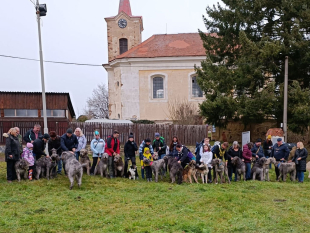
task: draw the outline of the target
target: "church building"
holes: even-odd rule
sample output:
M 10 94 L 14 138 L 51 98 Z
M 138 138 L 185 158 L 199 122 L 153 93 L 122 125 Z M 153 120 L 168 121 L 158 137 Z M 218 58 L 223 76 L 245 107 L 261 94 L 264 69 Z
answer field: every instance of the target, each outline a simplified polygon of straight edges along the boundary
M 119 11 L 116 16 L 105 18 L 107 25 L 108 47 L 108 53 L 109 63 L 103 65 L 108 74 L 109 109 L 110 119 L 135 120 L 151 120 L 157 122 L 166 122 L 170 120 L 169 117 L 168 105 L 170 101 L 188 101 L 193 103 L 198 106 L 204 99 L 203 93 L 197 83 L 194 65 L 200 66 L 201 61 L 205 59 L 206 55 L 201 38 L 198 33 L 164 34 L 151 36 L 150 38 L 142 42 L 142 32 L 144 28 L 142 16 L 132 16 L 130 0 L 120 0 Z

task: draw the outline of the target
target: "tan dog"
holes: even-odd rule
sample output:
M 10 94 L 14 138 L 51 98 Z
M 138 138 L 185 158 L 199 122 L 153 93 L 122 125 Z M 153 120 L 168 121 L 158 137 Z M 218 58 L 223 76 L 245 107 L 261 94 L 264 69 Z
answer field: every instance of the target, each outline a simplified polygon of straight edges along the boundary
M 189 178 L 189 182 L 192 183 L 192 176 L 193 176 L 196 183 L 198 183 L 198 181 L 196 175 L 196 162 L 197 161 L 193 160 L 184 168 L 183 173 L 183 181 L 186 182 Z
M 83 164 L 84 164 L 84 169 L 83 167 L 84 172 L 86 169 L 87 175 L 91 176 L 90 175 L 90 172 L 91 164 L 88 154 L 88 150 L 84 149 L 81 149 L 80 152 L 80 163 Z

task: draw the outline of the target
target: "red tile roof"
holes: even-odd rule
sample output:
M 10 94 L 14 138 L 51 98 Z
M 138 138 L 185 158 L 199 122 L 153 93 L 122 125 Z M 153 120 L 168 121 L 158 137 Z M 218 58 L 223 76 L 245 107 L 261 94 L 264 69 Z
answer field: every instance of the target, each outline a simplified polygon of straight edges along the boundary
M 125 13 L 129 16 L 133 16 L 132 15 L 131 9 L 130 2 L 129 0 L 120 0 L 119 9 L 119 14 L 123 11 Z
M 206 54 L 205 50 L 203 46 L 203 43 L 200 37 L 199 33 L 185 33 L 183 34 L 172 34 L 154 35 L 142 43 L 126 52 L 116 57 L 116 59 L 127 58 L 144 58 L 167 57 L 173 57 L 196 56 L 205 56 Z

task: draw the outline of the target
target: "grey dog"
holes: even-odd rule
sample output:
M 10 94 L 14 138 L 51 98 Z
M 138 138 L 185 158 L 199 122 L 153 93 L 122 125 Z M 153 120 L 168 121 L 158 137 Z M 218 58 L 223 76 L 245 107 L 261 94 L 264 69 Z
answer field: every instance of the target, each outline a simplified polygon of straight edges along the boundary
M 275 158 L 272 157 L 267 159 L 265 164 L 264 167 L 264 176 L 266 181 L 270 181 L 269 174 L 269 169 L 270 171 L 269 166 L 270 164 L 274 164 L 275 166 L 276 162 Z
M 114 167 L 115 171 L 114 169 L 115 176 L 116 178 L 119 174 L 120 177 L 123 177 L 124 173 L 124 164 L 121 156 L 120 155 L 116 155 L 114 158 Z
M 28 172 L 29 166 L 27 161 L 23 159 L 20 160 L 15 163 L 15 169 L 18 181 L 19 183 L 21 179 L 21 175 L 23 176 L 26 181 L 28 178 Z
M 224 162 L 220 159 L 217 158 L 212 160 L 212 165 L 214 168 L 215 176 L 214 181 L 217 185 L 219 176 L 220 177 L 220 181 L 221 185 L 224 179 L 225 181 L 225 177 L 226 175 L 229 184 L 230 184 L 230 180 L 228 176 L 228 170 L 225 162 Z
M 151 168 L 153 173 L 155 177 L 155 182 L 158 182 L 158 176 L 160 172 L 161 176 L 161 179 L 163 179 L 165 166 L 165 162 L 164 159 L 159 159 L 161 160 L 157 160 L 152 163 Z
M 178 178 L 177 181 L 177 182 L 179 185 L 182 184 L 183 176 L 183 168 L 174 157 L 166 156 L 162 159 L 164 159 L 165 163 L 167 163 L 170 175 L 171 183 L 174 183 L 176 181 L 176 177 Z
M 74 179 L 76 179 L 79 189 L 82 183 L 83 170 L 83 166 L 87 167 L 86 166 L 86 164 L 84 164 L 82 165 L 78 160 L 77 162 L 75 155 L 72 153 L 67 151 L 62 153 L 61 158 L 63 161 L 65 165 L 65 169 L 70 182 L 70 190 L 72 190 L 74 183 Z
M 86 167 L 83 168 L 83 170 L 86 170 L 87 174 L 87 175 L 91 175 L 90 174 L 91 163 L 88 155 L 88 150 L 84 149 L 81 149 L 80 152 L 80 162 L 81 164 L 85 164 Z
M 102 178 L 103 177 L 105 176 L 107 178 L 109 177 L 108 172 L 108 159 L 109 155 L 106 153 L 105 152 L 102 156 L 102 157 L 99 163 L 96 167 L 94 173 L 94 175 L 97 175 L 100 174 Z
M 243 181 L 245 181 L 246 173 L 246 169 L 245 164 L 242 160 L 242 159 L 238 157 L 234 157 L 231 161 L 234 166 L 235 166 L 237 173 L 237 181 L 241 180 L 241 176 L 243 176 Z
M 278 162 L 277 161 L 276 166 L 278 166 L 280 173 L 278 178 L 277 176 L 277 180 L 278 182 L 281 176 L 284 183 L 285 181 L 286 183 L 287 174 L 290 174 L 290 177 L 291 181 L 295 181 L 296 179 L 296 164 L 294 162 L 288 163 L 284 163 Z
M 264 179 L 264 167 L 267 160 L 265 157 L 263 157 L 261 158 L 256 161 L 254 159 L 254 164 L 251 170 L 252 178 L 254 180 L 256 180 L 257 177 L 260 181 L 263 181 Z
M 45 172 L 46 172 L 46 177 L 49 181 L 50 178 L 52 178 L 52 171 L 57 165 L 57 163 L 60 159 L 56 149 L 52 149 L 52 154 L 50 158 L 46 157 L 43 157 L 39 159 L 36 163 L 36 179 L 39 180 L 41 174 L 43 177 Z

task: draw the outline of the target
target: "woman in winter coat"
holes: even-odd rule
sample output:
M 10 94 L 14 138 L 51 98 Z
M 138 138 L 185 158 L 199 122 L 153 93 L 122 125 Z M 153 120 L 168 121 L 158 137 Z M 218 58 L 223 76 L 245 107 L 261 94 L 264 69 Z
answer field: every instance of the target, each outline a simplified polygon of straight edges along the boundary
M 17 179 L 15 168 L 15 164 L 20 158 L 20 145 L 19 141 L 17 137 L 17 131 L 15 128 L 11 128 L 8 133 L 3 135 L 6 139 L 5 159 L 5 160 L 7 164 L 7 179 L 8 183 L 12 183 L 12 181 Z
M 87 144 L 87 140 L 82 131 L 80 128 L 76 128 L 74 133 L 77 137 L 78 142 L 78 146 L 75 152 L 76 158 L 79 162 L 80 151 L 81 149 L 85 149 Z
M 207 145 L 204 145 L 203 150 L 201 154 L 201 157 L 200 162 L 202 162 L 207 165 L 209 170 L 208 175 L 208 182 L 211 183 L 212 183 L 212 177 L 211 173 L 212 169 L 212 163 L 213 153 L 211 151 L 211 146 Z
M 178 157 L 178 150 L 177 152 L 176 147 L 179 143 L 178 137 L 174 136 L 171 142 L 169 149 L 169 156 L 176 157 Z
M 242 151 L 237 141 L 234 141 L 232 147 L 231 146 L 226 155 L 227 158 L 225 159 L 229 162 L 227 163 L 228 169 L 228 173 L 230 181 L 232 181 L 232 175 L 234 172 L 235 176 L 235 181 L 237 181 L 237 176 L 235 166 L 234 168 L 231 161 L 233 157 L 238 157 L 242 159 L 243 159 L 242 155 Z
M 252 154 L 251 150 L 254 145 L 252 142 L 249 143 L 243 146 L 243 152 L 242 156 L 244 160 L 246 167 L 246 180 L 251 180 L 251 166 Z
M 98 158 L 100 162 L 100 160 L 102 156 L 105 152 L 105 142 L 101 137 L 100 139 L 100 135 L 98 131 L 95 131 L 95 137 L 91 142 L 91 149 L 93 153 L 92 158 L 93 156 L 93 161 L 92 166 L 90 171 L 91 175 L 94 175 L 94 172 L 98 162 Z
M 303 183 L 304 179 L 304 172 L 306 172 L 306 162 L 308 155 L 308 153 L 302 142 L 298 142 L 297 145 L 297 149 L 293 158 L 292 161 L 296 163 L 297 177 L 299 182 L 302 183 Z

